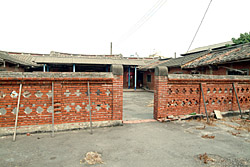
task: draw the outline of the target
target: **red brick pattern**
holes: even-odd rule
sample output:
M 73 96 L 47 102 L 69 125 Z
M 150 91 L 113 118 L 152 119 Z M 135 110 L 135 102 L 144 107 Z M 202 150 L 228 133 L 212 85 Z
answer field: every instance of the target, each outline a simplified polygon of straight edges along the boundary
M 166 117 L 170 115 L 184 115 L 189 114 L 194 112 L 198 114 L 205 113 L 205 110 L 202 96 L 201 91 L 200 83 L 202 83 L 207 109 L 209 113 L 215 110 L 225 111 L 234 110 L 239 110 L 232 83 L 235 83 L 235 87 L 237 91 L 238 97 L 240 104 L 242 110 L 246 110 L 250 109 L 250 81 L 232 80 L 228 80 L 224 79 L 216 80 L 208 79 L 204 80 L 182 79 L 168 79 L 167 76 L 155 76 L 155 80 L 154 111 L 154 118 L 157 119 Z
M 114 77 L 113 86 L 113 100 L 112 98 L 113 102 L 113 110 L 112 112 L 113 118 L 111 119 L 116 120 L 122 120 L 123 114 L 123 81 L 122 83 L 123 79 L 123 75 L 118 75 L 120 76 L 116 76 Z
M 18 121 L 18 126 L 30 125 L 51 124 L 52 120 L 52 91 L 52 80 L 54 83 L 54 100 L 55 124 L 82 122 L 89 122 L 89 113 L 88 106 L 89 102 L 87 94 L 87 81 L 89 81 L 90 87 L 90 95 L 92 116 L 92 120 L 97 121 L 122 120 L 123 76 L 114 76 L 114 78 L 104 79 L 87 78 L 81 79 L 60 78 L 56 79 L 27 78 L 23 81 L 23 85 L 20 103 L 20 107 Z M 17 106 L 18 96 L 14 98 L 19 92 L 19 87 L 20 81 L 13 81 L 17 79 L 7 78 L 10 80 L 0 80 L 0 112 L 0 127 L 12 127 L 15 123 L 15 115 L 13 111 Z M 17 94 L 12 94 L 14 90 Z

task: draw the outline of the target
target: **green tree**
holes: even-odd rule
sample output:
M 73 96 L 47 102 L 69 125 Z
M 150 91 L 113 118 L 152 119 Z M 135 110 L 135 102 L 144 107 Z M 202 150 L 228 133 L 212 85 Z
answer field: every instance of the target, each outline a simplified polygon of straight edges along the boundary
M 249 43 L 250 41 L 250 32 L 248 33 L 241 34 L 243 33 L 241 33 L 239 38 L 235 39 L 236 38 L 232 38 L 232 42 L 236 44 L 240 44 Z

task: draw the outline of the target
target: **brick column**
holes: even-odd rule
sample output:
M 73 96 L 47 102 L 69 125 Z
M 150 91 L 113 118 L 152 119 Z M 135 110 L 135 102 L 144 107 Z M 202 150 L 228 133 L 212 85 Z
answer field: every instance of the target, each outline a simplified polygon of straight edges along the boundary
M 113 97 L 113 106 L 112 112 L 113 110 L 112 117 L 113 115 L 112 119 L 115 120 L 122 120 L 123 114 L 123 66 L 121 65 L 112 65 L 111 68 L 111 70 L 114 76 L 113 85 L 113 89 L 112 93 Z
M 168 116 L 167 115 L 166 111 L 164 111 L 164 107 L 165 109 L 167 95 L 166 95 L 168 76 L 167 78 L 168 72 L 168 71 L 167 67 L 163 66 L 159 66 L 155 68 L 154 86 L 154 91 L 155 89 L 154 96 L 154 118 L 157 119 L 164 117 Z

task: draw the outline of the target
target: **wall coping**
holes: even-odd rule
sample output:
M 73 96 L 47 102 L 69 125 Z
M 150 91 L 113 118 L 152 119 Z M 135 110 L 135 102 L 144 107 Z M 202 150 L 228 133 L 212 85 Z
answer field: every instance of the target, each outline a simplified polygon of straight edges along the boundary
M 66 80 L 64 79 L 75 80 L 111 80 L 115 77 L 114 76 L 111 72 L 0 72 L 0 80 Z
M 197 74 L 169 74 L 168 77 L 169 80 L 198 80 L 196 81 L 203 80 L 232 80 L 239 81 L 237 80 L 244 81 L 249 81 L 250 83 L 250 76 L 246 76 L 230 75 L 213 75 Z
M 157 66 L 155 69 L 155 75 L 158 76 L 167 76 L 168 74 L 168 68 L 165 66 Z
M 114 75 L 123 75 L 123 66 L 121 65 L 112 64 L 111 69 L 111 70 Z

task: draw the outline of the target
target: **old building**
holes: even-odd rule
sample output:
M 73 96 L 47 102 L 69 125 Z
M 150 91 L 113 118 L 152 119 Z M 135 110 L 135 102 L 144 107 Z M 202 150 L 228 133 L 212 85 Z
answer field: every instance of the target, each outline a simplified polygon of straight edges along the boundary
M 195 74 L 198 72 L 194 69 L 182 69 L 182 65 L 183 65 L 196 59 L 202 56 L 207 51 L 202 51 L 195 53 L 176 58 L 164 59 L 159 59 L 159 60 L 148 65 L 143 66 L 139 69 L 144 72 L 143 88 L 144 87 L 147 89 L 153 90 L 154 88 L 154 82 L 153 84 L 154 78 L 154 69 L 158 66 L 163 66 L 168 67 L 168 73 L 171 74 Z
M 250 60 L 250 43 L 246 43 L 248 44 L 234 45 L 227 47 L 227 46 L 219 48 L 216 48 L 206 52 L 203 56 L 199 58 L 182 65 L 182 69 L 187 70 L 193 70 L 197 71 L 201 74 L 216 75 L 249 75 L 250 65 L 249 66 Z
M 137 71 L 139 67 L 149 64 L 158 60 L 157 58 L 150 58 L 128 57 L 124 57 L 121 55 L 92 55 L 74 54 L 55 52 L 53 51 L 49 54 L 35 54 L 29 53 L 7 52 L 1 51 L 0 54 L 1 61 L 0 62 L 0 71 L 8 71 L 33 72 L 37 71 L 50 72 L 109 72 L 111 65 L 123 65 L 124 75 L 123 88 L 135 88 L 142 87 L 143 79 L 143 72 Z
M 157 58 L 124 57 L 121 55 L 94 55 L 74 54 L 55 52 L 53 51 L 49 54 L 38 54 L 26 53 L 8 52 L 0 51 L 0 71 L 17 71 L 32 72 L 36 71 L 51 72 L 109 72 L 112 64 L 117 65 L 123 65 L 123 88 L 144 88 L 152 90 L 154 89 L 154 69 L 158 66 L 163 66 L 168 67 L 168 74 L 197 74 L 220 75 L 249 75 L 250 67 L 249 65 L 250 61 L 250 43 L 238 45 L 232 44 L 232 42 L 225 42 L 223 43 L 197 48 L 186 53 L 177 58 L 169 58 L 163 59 Z M 225 44 L 231 44 L 228 46 Z
M 196 74 L 219 75 L 249 75 L 250 67 L 250 43 L 238 45 L 232 44 L 231 41 L 199 48 L 192 50 L 187 53 L 181 55 L 181 57 L 170 59 L 160 59 L 157 61 L 147 65 L 141 67 L 140 70 L 144 72 L 144 79 L 143 86 L 148 89 L 153 90 L 154 88 L 154 83 L 152 82 L 154 79 L 154 69 L 158 66 L 163 66 L 168 67 L 168 74 Z
M 27 72 L 38 71 L 42 71 L 42 65 L 40 65 L 35 62 L 35 58 L 39 56 L 45 56 L 42 54 L 38 54 L 24 53 L 12 52 L 8 52 L 0 51 L 0 71 L 12 71 Z

